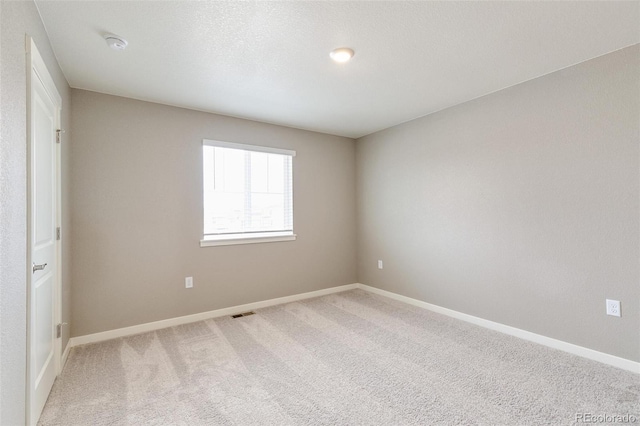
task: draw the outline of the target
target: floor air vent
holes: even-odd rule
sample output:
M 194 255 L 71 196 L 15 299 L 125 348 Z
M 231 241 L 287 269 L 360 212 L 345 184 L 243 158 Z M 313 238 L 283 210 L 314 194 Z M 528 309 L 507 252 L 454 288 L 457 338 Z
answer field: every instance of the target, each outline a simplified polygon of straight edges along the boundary
M 237 314 L 230 316 L 233 318 L 238 318 L 246 316 L 254 315 L 254 312 L 250 311 L 248 312 L 243 313 L 239 314 Z

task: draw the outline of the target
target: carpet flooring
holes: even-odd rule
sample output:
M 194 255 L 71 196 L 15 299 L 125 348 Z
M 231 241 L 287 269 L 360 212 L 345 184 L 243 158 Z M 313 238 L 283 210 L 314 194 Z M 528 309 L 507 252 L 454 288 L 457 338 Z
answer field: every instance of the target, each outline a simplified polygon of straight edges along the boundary
M 356 290 L 257 310 L 254 315 L 237 318 L 223 317 L 74 348 L 60 377 L 56 382 L 40 420 L 41 425 L 482 425 L 559 425 L 580 423 L 578 416 L 634 416 L 640 424 L 640 375 L 638 375 L 499 333 L 360 290 Z

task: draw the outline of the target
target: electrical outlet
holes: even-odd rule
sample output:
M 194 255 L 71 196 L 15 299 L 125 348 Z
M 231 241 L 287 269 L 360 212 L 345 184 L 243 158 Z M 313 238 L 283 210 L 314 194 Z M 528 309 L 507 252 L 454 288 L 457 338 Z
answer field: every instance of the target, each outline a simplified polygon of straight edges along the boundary
M 378 260 L 378 269 L 383 269 L 383 262 L 382 260 Z
M 614 300 L 606 299 L 606 311 L 607 315 L 615 316 L 619 317 L 621 316 L 620 301 Z
M 193 277 L 186 277 L 185 280 L 185 288 L 192 288 L 193 286 Z

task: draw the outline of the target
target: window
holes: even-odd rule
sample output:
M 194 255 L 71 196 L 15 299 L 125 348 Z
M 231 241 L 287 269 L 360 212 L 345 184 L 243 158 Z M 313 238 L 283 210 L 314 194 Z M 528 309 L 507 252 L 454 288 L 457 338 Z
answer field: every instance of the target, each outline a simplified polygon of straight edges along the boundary
M 295 240 L 293 231 L 292 162 L 296 151 L 216 141 L 204 139 L 203 144 L 203 181 L 204 235 L 200 246 L 208 246 Z

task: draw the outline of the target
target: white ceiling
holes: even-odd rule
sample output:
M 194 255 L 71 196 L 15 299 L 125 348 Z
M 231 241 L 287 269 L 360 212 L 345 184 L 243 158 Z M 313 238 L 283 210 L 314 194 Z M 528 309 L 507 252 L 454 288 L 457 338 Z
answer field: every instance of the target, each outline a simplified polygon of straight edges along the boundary
M 331 2 L 97 1 L 36 1 L 61 67 L 72 87 L 351 137 L 359 137 L 607 53 L 640 42 L 640 2 Z M 329 59 L 330 50 L 346 45 L 357 52 L 351 62 L 339 65 Z M 110 31 L 127 39 L 130 46 L 121 53 L 108 48 L 102 36 Z

